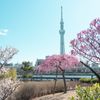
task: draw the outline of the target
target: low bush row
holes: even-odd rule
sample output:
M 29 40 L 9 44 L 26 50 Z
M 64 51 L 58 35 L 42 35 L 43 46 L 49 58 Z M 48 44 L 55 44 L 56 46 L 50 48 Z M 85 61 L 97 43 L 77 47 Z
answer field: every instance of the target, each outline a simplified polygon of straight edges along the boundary
M 26 78 L 32 78 L 33 75 L 31 74 L 25 74 L 21 77 Z
M 97 83 L 98 81 L 98 79 L 96 78 L 81 78 L 80 81 L 82 83 Z

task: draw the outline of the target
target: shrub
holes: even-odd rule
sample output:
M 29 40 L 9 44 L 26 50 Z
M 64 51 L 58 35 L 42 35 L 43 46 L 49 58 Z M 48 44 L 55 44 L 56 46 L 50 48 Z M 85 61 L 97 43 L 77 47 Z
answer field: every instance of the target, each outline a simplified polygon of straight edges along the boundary
M 3 79 L 5 76 L 5 74 L 0 74 L 0 79 Z
M 14 79 L 18 76 L 17 75 L 16 69 L 12 68 L 10 69 L 9 69 L 8 73 L 8 77 L 12 77 L 10 78 Z
M 17 76 L 17 74 L 16 69 L 12 68 L 8 69 L 8 71 L 3 73 L 0 73 L 0 79 L 7 78 L 15 79 Z
M 97 83 L 92 86 L 85 87 L 77 86 L 76 88 L 77 98 L 73 97 L 69 100 L 100 100 L 100 84 L 98 83 Z
M 25 74 L 24 73 L 23 78 L 32 78 L 32 74 Z
M 80 82 L 85 83 L 90 83 L 91 81 L 91 79 L 89 78 L 82 78 L 81 77 Z
M 96 78 L 94 78 L 90 81 L 93 83 L 98 83 L 98 79 Z
M 91 78 L 93 79 L 89 78 L 81 78 L 80 81 L 82 83 L 97 83 L 98 81 L 98 79 L 96 78 Z
M 26 67 L 22 67 L 22 68 L 24 71 L 28 71 L 34 69 L 30 66 L 24 66 Z

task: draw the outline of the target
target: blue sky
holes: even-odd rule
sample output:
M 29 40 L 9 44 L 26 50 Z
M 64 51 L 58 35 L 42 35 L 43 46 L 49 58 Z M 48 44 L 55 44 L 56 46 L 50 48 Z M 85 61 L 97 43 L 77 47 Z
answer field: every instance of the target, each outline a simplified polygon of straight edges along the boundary
M 70 50 L 70 43 L 69 45 L 70 40 L 74 38 L 78 32 L 89 27 L 89 23 L 95 18 L 99 17 L 100 15 L 100 0 L 0 0 L 0 46 L 4 47 L 7 46 L 11 46 L 17 48 L 20 52 L 13 58 L 12 62 L 16 63 L 29 60 L 30 61 L 35 62 L 37 58 L 43 58 L 48 55 L 57 54 L 59 54 L 60 50 L 60 40 L 59 36 L 60 22 L 60 13 L 61 5 L 63 6 L 63 10 L 64 28 L 66 32 L 65 35 L 65 50 L 67 54 Z

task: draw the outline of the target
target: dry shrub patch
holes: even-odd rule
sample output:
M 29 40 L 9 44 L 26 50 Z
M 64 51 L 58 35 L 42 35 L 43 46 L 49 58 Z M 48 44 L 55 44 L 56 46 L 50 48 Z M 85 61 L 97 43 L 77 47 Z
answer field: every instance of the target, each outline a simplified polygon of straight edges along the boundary
M 22 84 L 20 86 L 15 92 L 16 93 L 12 93 L 14 94 L 7 99 L 9 100 L 31 100 L 33 98 L 38 97 L 49 94 L 53 94 L 54 92 L 54 81 L 33 81 L 31 82 L 25 82 Z M 64 87 L 63 82 L 59 80 L 60 81 L 57 81 L 55 92 L 55 93 L 62 92 L 64 91 Z M 79 82 L 73 82 L 69 81 L 71 82 L 67 82 L 67 88 L 68 90 L 73 89 L 75 89 L 76 84 L 79 84 Z

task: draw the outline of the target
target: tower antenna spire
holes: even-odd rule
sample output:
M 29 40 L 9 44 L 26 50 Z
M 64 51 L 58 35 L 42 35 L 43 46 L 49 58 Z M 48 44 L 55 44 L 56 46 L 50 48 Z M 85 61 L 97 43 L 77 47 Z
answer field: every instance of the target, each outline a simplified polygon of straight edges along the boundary
M 65 50 L 64 41 L 64 36 L 65 32 L 64 28 L 63 15 L 63 9 L 61 5 L 61 15 L 60 28 L 59 32 L 60 34 L 60 52 L 61 56 L 63 54 L 65 54 Z
M 63 21 L 63 7 L 61 5 L 61 21 Z

